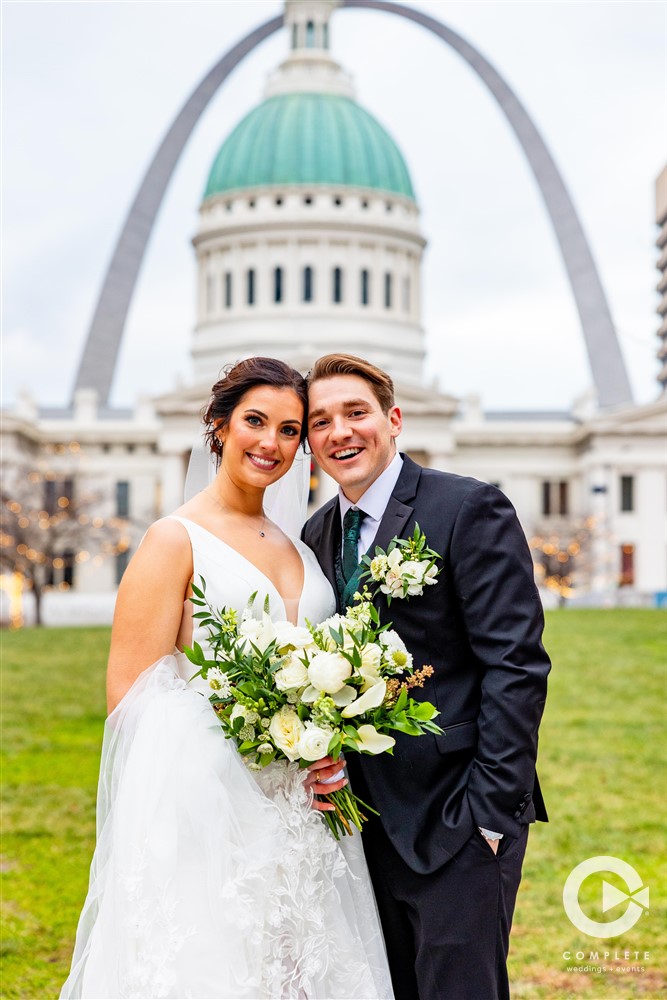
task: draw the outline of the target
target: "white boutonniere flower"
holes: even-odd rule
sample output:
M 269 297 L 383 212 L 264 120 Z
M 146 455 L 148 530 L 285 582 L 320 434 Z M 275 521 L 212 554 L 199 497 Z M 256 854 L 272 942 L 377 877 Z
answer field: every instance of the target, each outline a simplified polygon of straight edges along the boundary
M 394 537 L 390 543 L 386 552 L 381 547 L 376 547 L 374 556 L 365 555 L 361 561 L 367 568 L 361 579 L 366 577 L 378 585 L 380 592 L 386 595 L 388 604 L 395 598 L 406 599 L 423 594 L 425 587 L 435 584 L 441 568 L 436 565 L 436 561 L 441 559 L 440 555 L 426 545 L 426 537 L 417 523 L 413 533 L 408 539 Z

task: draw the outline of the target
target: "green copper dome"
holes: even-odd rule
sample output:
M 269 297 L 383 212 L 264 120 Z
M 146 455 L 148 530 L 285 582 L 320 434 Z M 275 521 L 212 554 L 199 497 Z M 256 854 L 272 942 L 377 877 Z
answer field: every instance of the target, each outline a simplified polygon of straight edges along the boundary
M 205 191 L 205 198 L 232 190 L 263 186 L 306 185 L 327 185 L 361 187 L 402 195 L 414 200 L 414 194 L 409 174 L 401 153 L 393 140 L 372 116 L 351 99 L 335 95 L 311 93 L 294 93 L 269 98 L 247 115 L 236 127 L 220 149 L 212 166 Z

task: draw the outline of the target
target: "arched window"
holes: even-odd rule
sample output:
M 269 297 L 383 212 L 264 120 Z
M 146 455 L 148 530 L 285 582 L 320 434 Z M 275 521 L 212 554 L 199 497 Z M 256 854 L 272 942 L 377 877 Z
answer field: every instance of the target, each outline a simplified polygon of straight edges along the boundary
M 214 280 L 212 276 L 208 275 L 206 278 L 206 312 L 209 314 L 213 313 L 215 306 L 215 293 Z
M 362 269 L 360 276 L 360 302 L 362 306 L 368 306 L 370 301 L 370 275 L 368 269 Z
M 303 302 L 309 302 L 313 301 L 314 293 L 314 280 L 313 269 L 310 265 L 303 268 Z
M 224 300 L 225 308 L 230 309 L 232 306 L 232 273 L 228 271 L 224 275 Z
M 313 21 L 308 21 L 306 25 L 306 48 L 315 48 L 315 26 Z
M 291 46 L 293 50 L 298 48 L 298 25 L 293 23 L 292 28 L 292 37 Z
M 321 46 L 327 51 L 329 47 L 329 27 L 328 23 L 324 23 L 322 30 L 323 45 Z
M 274 303 L 280 303 L 283 301 L 283 271 L 282 267 L 276 267 L 274 270 Z
M 248 269 L 246 275 L 246 299 L 248 305 L 253 305 L 255 302 L 255 269 Z
M 390 309 L 392 305 L 392 275 L 388 271 L 384 276 L 384 302 L 385 308 Z
M 332 276 L 333 280 L 332 285 L 332 298 L 334 303 L 342 303 L 342 295 L 343 275 L 342 270 L 339 266 L 333 269 Z

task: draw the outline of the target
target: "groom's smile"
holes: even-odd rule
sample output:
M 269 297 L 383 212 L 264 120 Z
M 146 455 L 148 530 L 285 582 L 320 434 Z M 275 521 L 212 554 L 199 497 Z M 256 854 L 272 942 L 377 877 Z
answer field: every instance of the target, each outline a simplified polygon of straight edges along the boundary
M 400 432 L 402 423 L 400 411 L 395 405 L 385 413 L 370 383 L 356 375 L 336 375 L 314 381 L 309 389 L 309 442 L 315 458 L 322 469 L 340 485 L 349 500 L 356 502 L 391 462 L 395 454 L 395 439 Z
M 361 448 L 346 448 L 332 453 L 332 457 L 339 462 L 346 462 L 360 454 L 362 450 Z

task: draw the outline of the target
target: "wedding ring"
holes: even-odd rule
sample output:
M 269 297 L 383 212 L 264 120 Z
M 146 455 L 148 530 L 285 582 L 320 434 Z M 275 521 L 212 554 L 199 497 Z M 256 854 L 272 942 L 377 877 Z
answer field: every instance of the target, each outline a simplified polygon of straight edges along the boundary
M 318 770 L 317 769 L 315 773 L 316 783 L 320 783 L 320 771 Z

